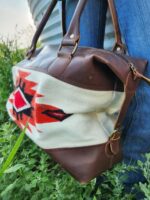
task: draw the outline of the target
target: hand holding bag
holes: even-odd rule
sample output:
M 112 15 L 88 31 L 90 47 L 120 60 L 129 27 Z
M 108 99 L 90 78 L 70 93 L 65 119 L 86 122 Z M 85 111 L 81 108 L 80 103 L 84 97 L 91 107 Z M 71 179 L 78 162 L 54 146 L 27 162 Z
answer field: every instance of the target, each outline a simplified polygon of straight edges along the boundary
M 51 4 L 48 9 L 34 37 L 30 51 L 28 53 L 28 58 L 13 67 L 14 92 L 10 96 L 7 103 L 7 109 L 11 117 L 22 130 L 28 121 L 26 133 L 29 138 L 53 157 L 53 159 L 57 162 L 74 177 L 80 182 L 85 183 L 96 177 L 98 175 L 111 167 L 122 159 L 121 145 L 120 144 L 122 127 L 122 123 L 129 105 L 134 95 L 139 83 L 140 79 L 150 82 L 147 78 L 143 76 L 147 61 L 135 58 L 125 55 L 125 49 L 122 42 L 113 0 L 108 0 L 112 16 L 115 32 L 115 37 L 116 41 L 112 52 L 104 50 L 87 47 L 78 47 L 80 36 L 79 29 L 80 17 L 87 0 L 79 0 L 78 4 L 68 30 L 62 41 L 56 57 L 50 57 L 54 50 L 52 45 L 36 54 L 35 51 L 37 41 L 58 0 L 52 0 Z

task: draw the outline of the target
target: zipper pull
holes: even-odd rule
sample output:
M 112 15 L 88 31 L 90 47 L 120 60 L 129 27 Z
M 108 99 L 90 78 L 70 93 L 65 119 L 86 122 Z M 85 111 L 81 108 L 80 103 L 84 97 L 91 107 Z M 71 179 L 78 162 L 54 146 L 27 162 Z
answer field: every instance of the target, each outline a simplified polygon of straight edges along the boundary
M 133 74 L 134 78 L 132 79 L 136 80 L 137 77 L 138 79 L 137 75 L 137 71 L 133 63 L 129 63 L 129 66 Z
M 141 79 L 148 83 L 149 85 L 150 83 L 150 79 L 146 77 L 143 75 L 141 75 Z
M 146 77 L 139 72 L 138 72 L 133 63 L 129 63 L 131 71 L 132 71 L 134 76 L 134 80 L 136 80 L 138 78 L 143 80 L 149 84 L 150 84 L 150 79 Z

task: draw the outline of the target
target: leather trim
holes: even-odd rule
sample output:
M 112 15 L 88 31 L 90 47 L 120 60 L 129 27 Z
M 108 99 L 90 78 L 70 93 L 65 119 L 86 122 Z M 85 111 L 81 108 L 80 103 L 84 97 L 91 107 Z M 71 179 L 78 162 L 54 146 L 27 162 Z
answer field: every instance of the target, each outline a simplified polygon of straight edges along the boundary
M 128 63 L 121 57 L 111 52 L 103 50 L 92 48 L 79 48 L 73 58 L 69 56 L 60 56 L 53 60 L 48 66 L 43 68 L 36 67 L 32 67 L 28 68 L 36 71 L 40 71 L 44 73 L 48 74 L 60 80 L 65 82 L 82 88 L 95 90 L 106 91 L 113 91 L 111 90 L 120 91 L 124 91 L 124 87 L 123 84 L 126 84 L 126 80 L 129 72 L 130 72 L 130 68 Z M 128 56 L 122 55 L 124 57 L 134 64 L 137 68 L 139 72 L 143 73 L 146 63 L 146 61 L 138 59 L 134 59 Z M 65 52 L 69 51 L 69 47 L 66 47 Z
M 53 157 L 53 159 L 57 162 L 66 170 L 77 180 L 82 183 L 86 183 L 88 182 L 100 174 L 108 169 L 112 168 L 113 165 L 121 161 L 122 157 L 122 154 L 120 144 L 120 139 L 118 139 L 111 142 L 111 149 L 110 147 L 110 142 L 99 145 L 92 146 L 86 147 L 75 148 L 51 149 L 45 149 L 46 152 Z M 111 152 L 110 154 L 106 153 L 111 151 L 112 148 L 114 150 L 115 154 Z

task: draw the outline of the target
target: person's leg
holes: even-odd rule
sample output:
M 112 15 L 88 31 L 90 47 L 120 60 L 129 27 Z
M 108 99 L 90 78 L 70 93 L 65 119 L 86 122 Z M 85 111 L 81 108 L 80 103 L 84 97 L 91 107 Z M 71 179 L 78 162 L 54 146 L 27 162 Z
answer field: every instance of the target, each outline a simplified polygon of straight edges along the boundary
M 116 7 L 119 19 L 119 22 L 122 34 L 125 40 L 129 54 L 130 55 L 136 57 L 147 59 L 149 62 L 149 64 L 145 73 L 149 78 L 150 74 L 150 19 L 149 21 L 150 12 L 150 0 L 115 0 Z M 123 140 L 124 159 L 125 163 L 132 164 L 136 162 L 137 160 L 142 159 L 142 155 L 150 151 L 150 86 L 143 82 L 142 81 L 131 104 L 125 120 L 124 141 Z M 140 181 L 144 181 L 142 174 L 140 173 L 131 173 L 129 177 L 125 183 L 129 186 Z
M 98 48 L 103 48 L 103 44 L 105 28 L 106 15 L 107 7 L 107 1 L 105 0 L 88 0 L 87 3 L 87 4 L 83 12 L 81 17 L 80 28 L 81 39 L 80 40 L 80 46 L 88 46 Z M 67 0 L 66 3 L 66 23 L 67 29 L 75 9 L 78 2 L 78 0 Z

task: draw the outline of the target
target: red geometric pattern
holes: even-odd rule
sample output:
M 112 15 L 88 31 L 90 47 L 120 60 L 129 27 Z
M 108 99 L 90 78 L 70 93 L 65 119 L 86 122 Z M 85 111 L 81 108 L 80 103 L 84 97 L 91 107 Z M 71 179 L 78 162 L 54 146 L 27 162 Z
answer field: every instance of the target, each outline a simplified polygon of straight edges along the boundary
M 13 104 L 16 111 L 19 112 L 26 109 L 31 107 L 29 103 L 25 97 L 23 93 L 20 88 L 17 88 L 15 92 L 14 93 L 14 100 Z
M 71 114 L 67 114 L 65 113 L 60 109 L 51 105 L 40 104 L 36 103 L 35 99 L 43 97 L 43 95 L 37 93 L 36 89 L 34 89 L 38 84 L 38 83 L 28 80 L 27 78 L 30 74 L 30 73 L 19 70 L 15 85 L 16 89 L 15 90 L 9 99 L 9 101 L 12 105 L 12 109 L 10 111 L 13 116 L 15 119 L 15 123 L 22 129 L 22 125 L 26 127 L 27 121 L 29 125 L 36 126 L 36 123 L 40 124 L 45 123 L 61 122 L 70 116 L 71 116 Z M 31 133 L 32 132 L 30 126 L 27 126 Z

